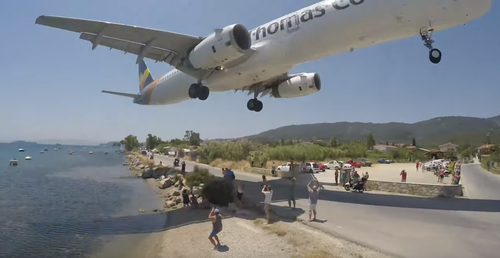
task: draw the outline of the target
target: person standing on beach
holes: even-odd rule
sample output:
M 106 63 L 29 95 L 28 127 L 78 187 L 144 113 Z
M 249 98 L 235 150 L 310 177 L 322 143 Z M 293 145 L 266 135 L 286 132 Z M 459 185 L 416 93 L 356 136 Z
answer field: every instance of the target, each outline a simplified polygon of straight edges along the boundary
M 237 198 L 239 202 L 239 205 L 241 208 L 242 204 L 242 198 L 244 191 L 245 186 L 243 182 L 239 182 L 237 190 Z
M 272 164 L 272 166 L 271 171 L 273 176 L 275 176 L 276 170 L 276 166 L 274 161 Z
M 185 161 L 182 161 L 181 166 L 181 171 L 184 176 L 185 172 L 186 165 Z
M 318 187 L 319 186 L 319 182 L 315 179 L 314 179 L 309 182 L 307 186 L 309 194 L 309 200 L 310 204 L 309 211 L 309 221 L 315 221 L 316 219 L 317 214 L 316 207 L 319 196 L 319 191 L 320 191 Z
M 288 198 L 288 203 L 289 207 L 295 209 L 296 207 L 295 192 L 296 180 L 293 176 L 291 179 L 290 177 L 290 186 Z M 293 208 L 292 206 L 293 203 Z
M 273 191 L 269 185 L 264 185 L 262 192 L 263 193 L 265 197 L 264 202 L 264 210 L 266 215 L 267 223 L 268 224 L 270 224 L 270 207 L 272 199 L 273 193 Z
M 338 185 L 339 173 L 339 169 L 337 168 L 335 168 L 335 184 Z
M 214 207 L 209 214 L 208 219 L 210 219 L 212 223 L 212 230 L 208 238 L 213 245 L 213 249 L 218 251 L 218 247 L 220 246 L 220 241 L 217 235 L 222 231 L 223 227 L 222 222 L 222 218 L 220 214 L 219 210 Z

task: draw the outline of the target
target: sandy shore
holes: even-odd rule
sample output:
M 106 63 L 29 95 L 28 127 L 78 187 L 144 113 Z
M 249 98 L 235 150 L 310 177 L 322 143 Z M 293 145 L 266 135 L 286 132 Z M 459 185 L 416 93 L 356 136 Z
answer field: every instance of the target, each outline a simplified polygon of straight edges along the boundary
M 370 258 L 389 258 L 389 256 L 315 230 L 298 222 L 286 220 L 275 216 L 271 225 L 262 225 L 264 215 L 262 211 L 251 209 L 240 209 L 235 212 L 222 209 L 224 229 L 219 235 L 222 246 L 219 250 L 213 250 L 208 238 L 211 228 L 211 223 L 207 219 L 209 211 L 203 209 L 183 208 L 178 205 L 172 209 L 164 209 L 167 219 L 164 231 L 151 233 L 146 239 L 138 244 L 134 251 L 129 253 L 125 258 L 155 258 L 198 257 L 202 258 L 217 257 L 242 257 L 254 258 L 268 256 L 283 258 L 357 258 L 361 257 Z M 156 179 L 146 179 L 147 182 L 157 194 L 158 198 L 165 199 L 174 187 L 159 189 Z

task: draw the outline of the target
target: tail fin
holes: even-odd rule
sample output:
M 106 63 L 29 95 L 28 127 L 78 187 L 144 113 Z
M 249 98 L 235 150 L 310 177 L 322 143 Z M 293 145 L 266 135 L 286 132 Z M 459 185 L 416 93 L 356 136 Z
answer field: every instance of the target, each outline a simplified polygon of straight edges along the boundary
M 144 87 L 148 85 L 154 81 L 153 77 L 151 76 L 149 68 L 147 67 L 143 59 L 139 63 L 139 84 L 140 90 L 141 92 L 144 88 Z

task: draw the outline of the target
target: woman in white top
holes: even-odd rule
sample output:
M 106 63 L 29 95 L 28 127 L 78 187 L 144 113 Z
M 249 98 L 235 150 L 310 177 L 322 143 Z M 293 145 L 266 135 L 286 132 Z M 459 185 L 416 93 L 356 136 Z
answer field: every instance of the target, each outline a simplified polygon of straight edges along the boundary
M 270 205 L 272 200 L 273 192 L 273 191 L 269 185 L 264 185 L 262 192 L 263 193 L 265 197 L 264 202 L 264 210 L 266 214 L 267 223 L 269 224 L 270 222 Z

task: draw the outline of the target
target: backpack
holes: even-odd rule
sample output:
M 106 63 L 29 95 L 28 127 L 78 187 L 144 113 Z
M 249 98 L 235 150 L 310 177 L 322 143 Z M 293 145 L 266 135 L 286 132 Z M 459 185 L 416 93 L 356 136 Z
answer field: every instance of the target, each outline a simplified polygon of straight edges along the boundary
M 231 170 L 230 169 L 231 174 L 231 178 L 234 180 L 235 179 L 235 175 L 233 171 Z

